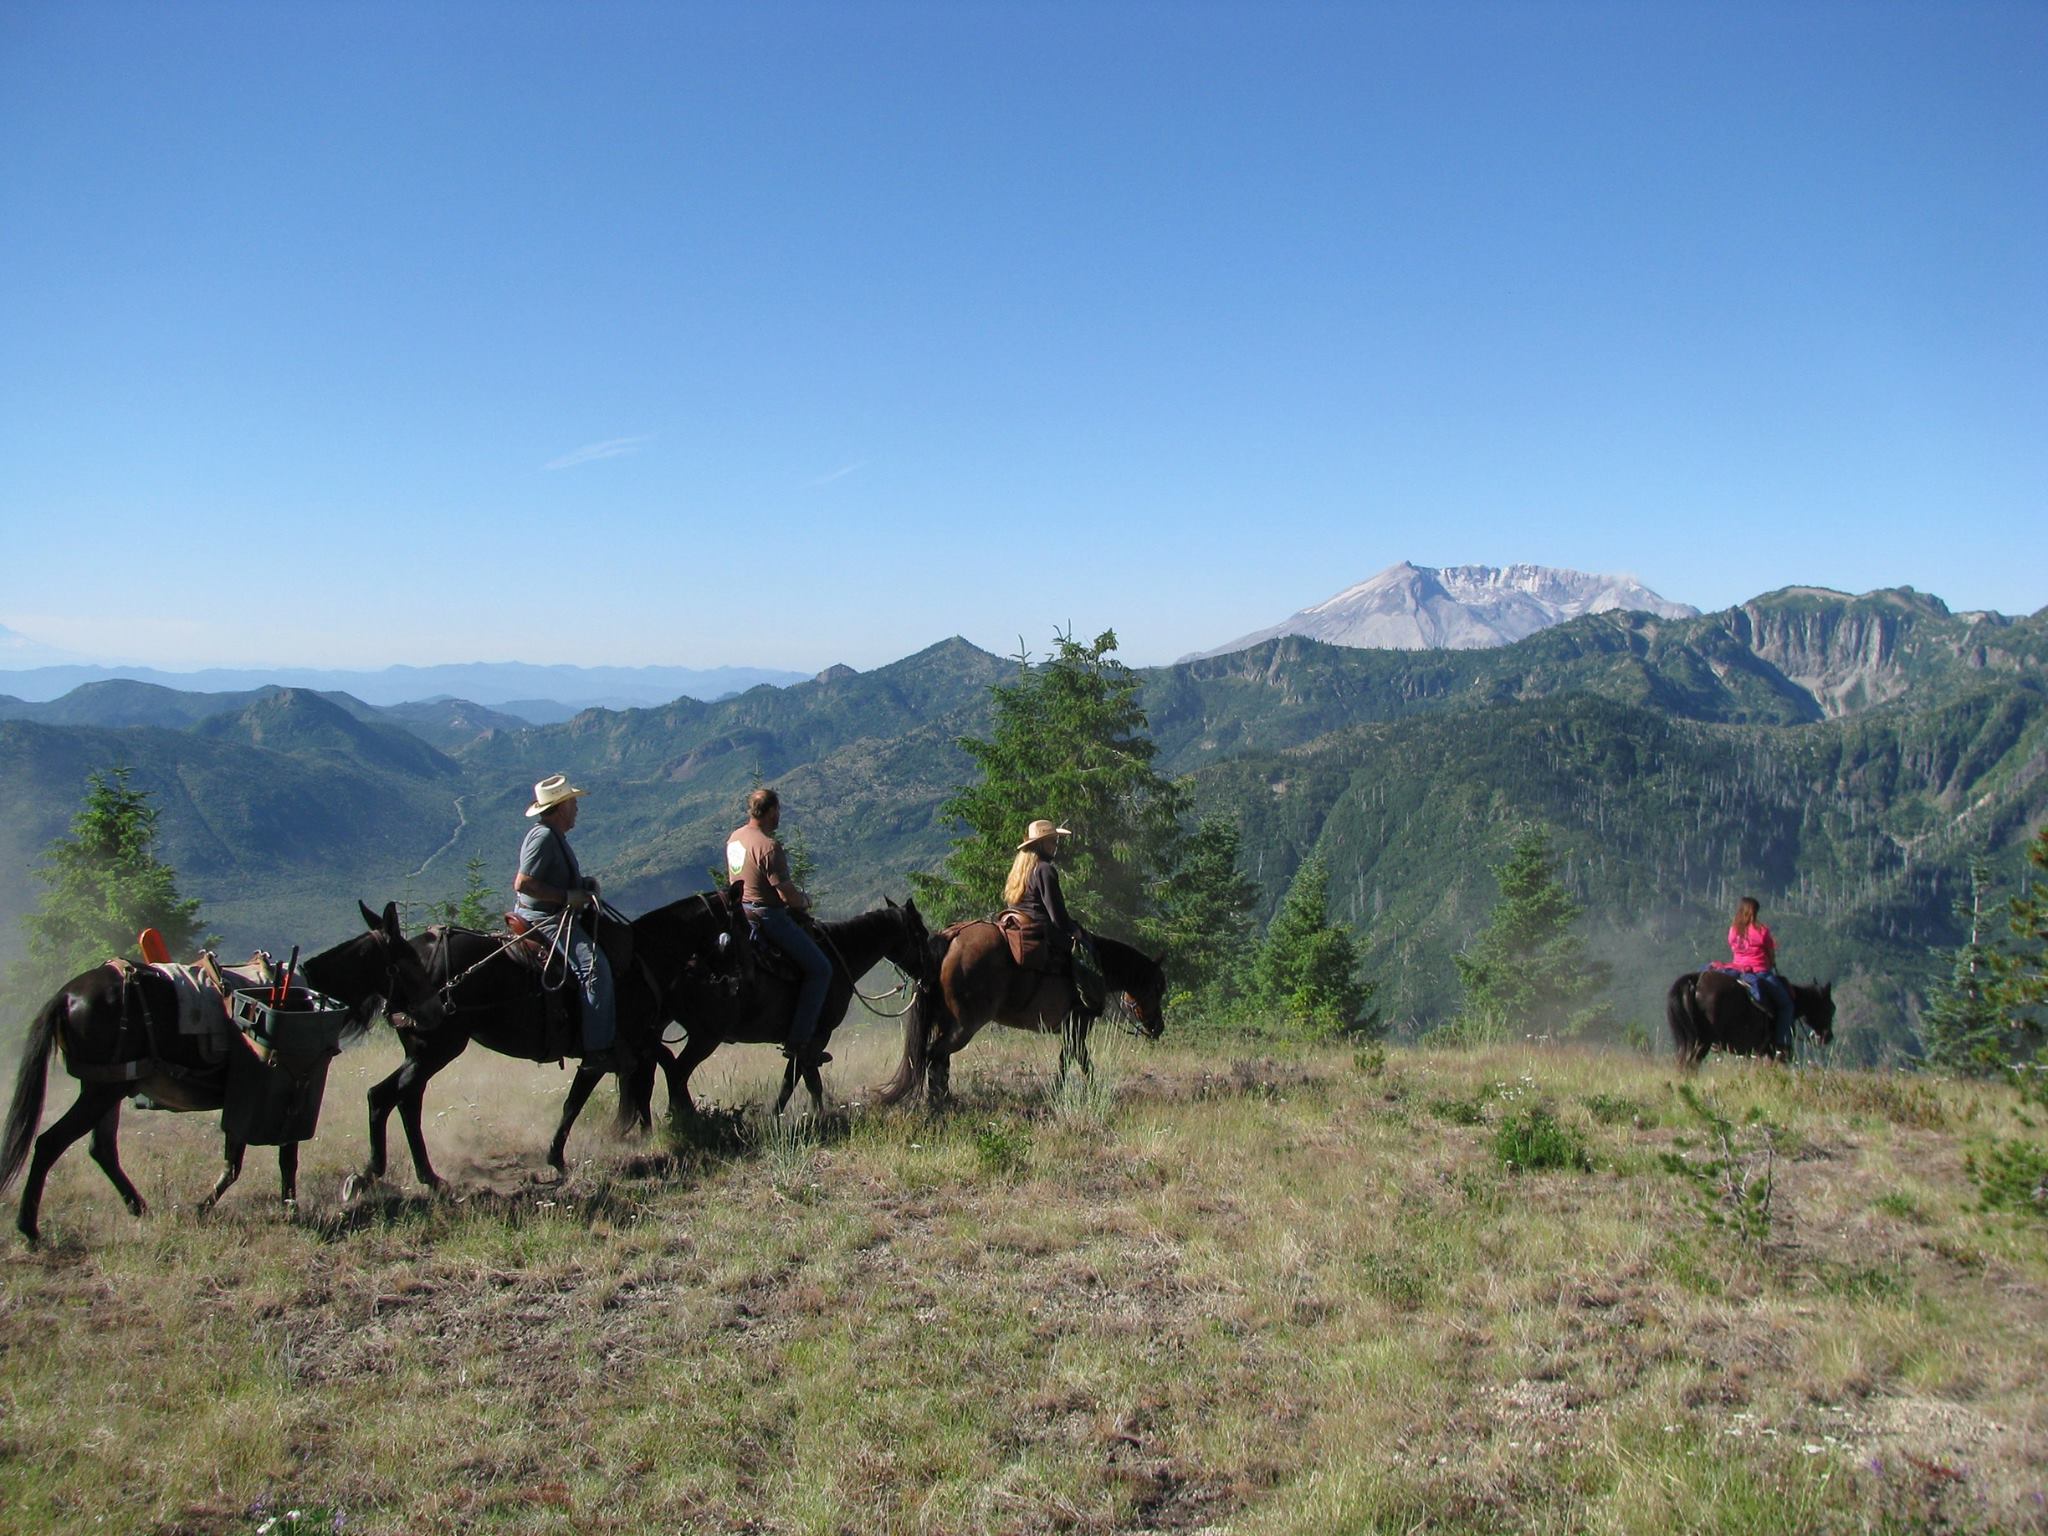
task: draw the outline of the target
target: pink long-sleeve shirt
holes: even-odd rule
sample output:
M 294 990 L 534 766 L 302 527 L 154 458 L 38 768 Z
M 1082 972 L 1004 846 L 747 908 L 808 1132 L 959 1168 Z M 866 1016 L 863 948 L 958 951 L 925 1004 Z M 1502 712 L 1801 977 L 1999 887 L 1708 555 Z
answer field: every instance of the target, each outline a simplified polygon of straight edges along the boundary
M 1732 926 L 1728 933 L 1728 941 L 1731 951 L 1731 969 L 1742 972 L 1762 972 L 1775 970 L 1775 942 L 1770 930 L 1760 922 L 1752 922 L 1745 932 Z

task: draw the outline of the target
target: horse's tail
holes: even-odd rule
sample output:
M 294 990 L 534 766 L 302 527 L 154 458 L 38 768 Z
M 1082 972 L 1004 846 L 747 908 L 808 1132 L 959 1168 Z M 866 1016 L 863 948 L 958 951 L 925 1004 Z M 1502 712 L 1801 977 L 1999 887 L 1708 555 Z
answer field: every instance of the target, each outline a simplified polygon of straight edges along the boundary
M 1697 1003 L 1697 972 L 1686 972 L 1674 981 L 1667 995 L 1666 1018 L 1678 1064 L 1683 1068 L 1694 1066 L 1703 1053 L 1704 1022 Z
M 920 986 L 914 1003 L 903 1015 L 903 1040 L 902 1053 L 897 1070 L 889 1081 L 872 1091 L 871 1100 L 882 1105 L 894 1105 L 912 1094 L 924 1080 L 928 1057 L 927 1007 L 943 1010 L 944 1006 L 933 987 Z
M 42 1115 L 47 1082 L 48 1061 L 69 1011 L 68 991 L 59 991 L 34 1018 L 25 1041 L 9 1115 L 0 1138 L 0 1193 L 12 1184 L 28 1158 Z

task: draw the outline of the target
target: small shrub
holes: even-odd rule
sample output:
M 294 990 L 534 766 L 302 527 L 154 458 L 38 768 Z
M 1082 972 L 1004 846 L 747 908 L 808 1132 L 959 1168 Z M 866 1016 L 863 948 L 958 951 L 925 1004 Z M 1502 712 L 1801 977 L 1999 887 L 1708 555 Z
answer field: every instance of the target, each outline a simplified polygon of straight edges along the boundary
M 1709 1103 L 1689 1083 L 1678 1090 L 1682 1103 L 1710 1134 L 1702 1157 L 1695 1162 L 1682 1151 L 1663 1154 L 1664 1168 L 1691 1183 L 1695 1205 L 1710 1226 L 1727 1226 L 1751 1246 L 1762 1246 L 1772 1234 L 1776 1163 L 1784 1132 L 1753 1109 L 1740 1129 Z M 1674 1144 L 1684 1150 L 1691 1145 L 1685 1138 L 1674 1138 Z
M 1592 1163 L 1583 1139 L 1577 1131 L 1556 1121 L 1549 1111 L 1539 1106 L 1525 1109 L 1503 1121 L 1496 1131 L 1494 1142 L 1495 1154 L 1504 1166 L 1527 1171 L 1544 1170 L 1591 1171 Z
M 1412 1261 L 1403 1254 L 1374 1252 L 1366 1254 L 1361 1264 L 1361 1279 L 1364 1289 L 1399 1310 L 1410 1311 L 1417 1309 L 1432 1296 L 1435 1288 Z
M 1385 1072 L 1387 1064 L 1387 1053 L 1384 1045 L 1376 1040 L 1357 1047 L 1353 1057 L 1354 1066 L 1362 1075 L 1372 1078 L 1378 1078 Z
M 1636 1124 L 1646 1123 L 1654 1118 L 1646 1107 L 1637 1101 L 1624 1095 L 1599 1092 L 1586 1097 L 1583 1101 L 1594 1120 L 1603 1125 Z
M 985 1173 L 996 1176 L 1010 1176 L 1021 1172 L 1028 1166 L 1030 1145 L 1029 1131 L 1021 1126 L 992 1122 L 978 1129 L 974 1137 L 979 1165 Z
M 1440 1096 L 1428 1100 L 1427 1109 L 1437 1118 L 1454 1124 L 1470 1126 L 1483 1123 L 1483 1103 L 1477 1098 L 1456 1098 Z
M 1981 1209 L 2009 1209 L 2048 1218 L 2048 1148 L 2029 1141 L 2000 1141 L 1982 1153 L 1971 1152 L 1965 1159 L 1966 1170 L 1979 1189 Z
M 1859 1265 L 1824 1262 L 1815 1275 L 1821 1291 L 1854 1300 L 1885 1301 L 1897 1302 L 1910 1300 L 1912 1294 L 1910 1280 L 1903 1267 L 1895 1263 L 1887 1265 Z
M 1901 1220 L 1921 1224 L 1927 1220 L 1926 1212 L 1913 1198 L 1902 1193 L 1892 1192 L 1881 1196 L 1873 1202 L 1874 1209 L 1880 1213 Z

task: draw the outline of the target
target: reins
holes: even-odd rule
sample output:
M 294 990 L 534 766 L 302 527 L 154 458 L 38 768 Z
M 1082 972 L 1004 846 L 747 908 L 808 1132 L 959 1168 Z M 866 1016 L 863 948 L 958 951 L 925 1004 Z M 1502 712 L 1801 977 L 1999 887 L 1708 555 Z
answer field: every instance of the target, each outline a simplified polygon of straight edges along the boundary
M 816 931 L 823 938 L 841 967 L 849 976 L 852 995 L 874 1016 L 889 1020 L 900 1019 L 916 1006 L 921 983 L 914 980 L 892 960 L 888 961 L 901 979 L 896 987 L 871 997 L 860 990 L 852 968 L 822 922 L 816 925 Z M 875 1006 L 907 991 L 912 993 L 902 1008 L 893 1013 Z

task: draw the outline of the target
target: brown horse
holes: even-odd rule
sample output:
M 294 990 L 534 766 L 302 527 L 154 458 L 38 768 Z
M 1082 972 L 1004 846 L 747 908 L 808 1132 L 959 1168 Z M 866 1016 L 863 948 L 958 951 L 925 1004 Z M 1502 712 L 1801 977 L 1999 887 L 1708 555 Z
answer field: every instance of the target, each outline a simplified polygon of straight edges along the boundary
M 1686 972 L 1675 980 L 1667 995 L 1667 1022 L 1680 1068 L 1694 1069 L 1714 1046 L 1729 1053 L 1785 1059 L 1776 1042 L 1775 1019 L 1770 1010 L 1757 1005 L 1744 985 L 1727 971 Z M 1794 1018 L 1807 1024 L 1822 1044 L 1831 1042 L 1835 1008 L 1830 985 L 1786 983 L 1792 996 Z
M 207 1061 L 176 1027 L 178 1005 L 170 982 L 149 968 L 103 964 L 71 980 L 40 1010 L 30 1028 L 4 1133 L 0 1133 L 0 1191 L 11 1184 L 34 1148 L 18 1214 L 17 1227 L 32 1244 L 37 1241 L 40 1200 L 50 1168 L 77 1139 L 91 1131 L 91 1153 L 134 1216 L 143 1216 L 148 1207 L 119 1164 L 118 1131 L 122 1100 L 144 1095 L 160 1107 L 177 1110 L 221 1110 L 226 1102 L 228 1064 Z M 394 905 L 380 915 L 361 908 L 369 931 L 305 961 L 299 975 L 312 987 L 350 1009 L 350 1020 L 336 1047 L 366 1029 L 379 1003 L 407 1003 L 427 991 L 426 974 L 400 932 Z M 51 1052 L 61 1045 L 66 1068 L 82 1084 L 75 1104 L 38 1137 Z M 246 1146 L 230 1128 L 226 1136 L 225 1169 L 197 1210 L 205 1214 L 240 1173 Z M 295 1202 L 299 1143 L 283 1142 L 278 1149 L 282 1197 L 288 1206 Z
M 877 1103 L 894 1104 L 922 1089 L 936 1106 L 950 1094 L 950 1060 L 991 1022 L 1038 1033 L 1061 1033 L 1058 1079 L 1063 1080 L 1070 1064 L 1092 1073 L 1087 1037 L 1093 1018 L 1077 1009 L 1071 976 L 1018 967 L 1003 933 L 990 921 L 963 923 L 932 939 L 937 975 L 936 999 L 928 996 L 905 1017 L 903 1053 L 895 1077 L 874 1092 Z M 1163 1034 L 1165 978 L 1161 962 L 1120 941 L 1094 934 L 1093 942 L 1110 995 L 1110 1012 L 1147 1040 Z

